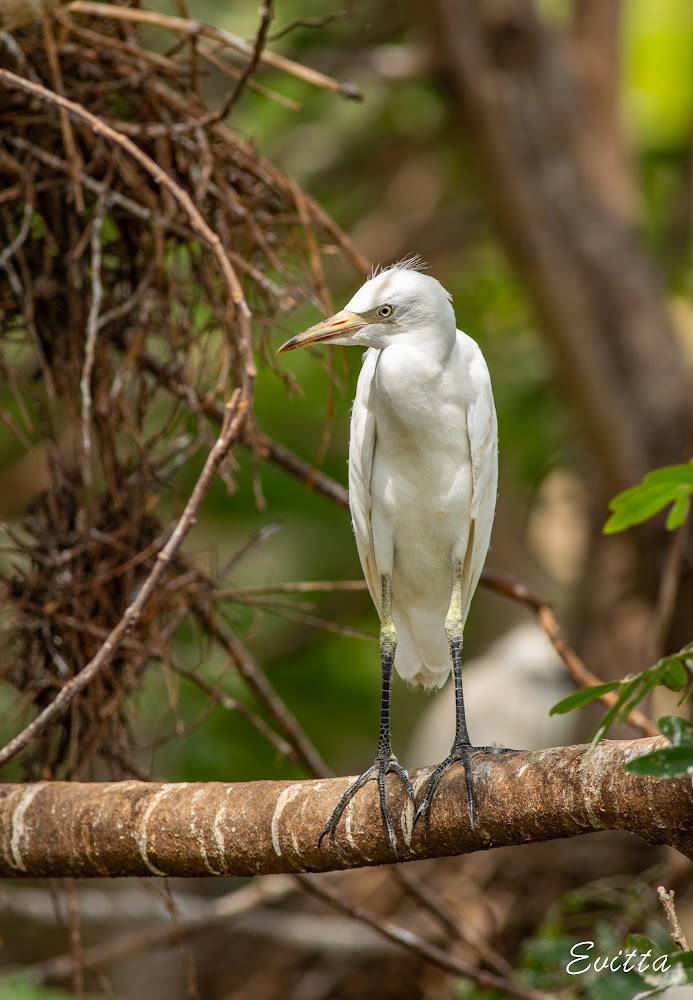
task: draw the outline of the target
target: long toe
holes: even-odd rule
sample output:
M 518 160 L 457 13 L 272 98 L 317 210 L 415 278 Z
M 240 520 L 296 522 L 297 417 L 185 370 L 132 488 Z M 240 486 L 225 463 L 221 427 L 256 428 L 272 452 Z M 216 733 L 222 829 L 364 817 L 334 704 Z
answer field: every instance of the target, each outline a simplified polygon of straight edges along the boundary
M 414 826 L 428 809 L 441 779 L 446 770 L 454 763 L 461 762 L 464 768 L 466 792 L 471 828 L 475 828 L 476 811 L 472 767 L 472 755 L 478 749 L 469 745 L 453 746 L 450 754 L 433 772 L 430 778 L 423 798 L 416 812 L 414 820 Z
M 372 778 L 376 777 L 378 773 L 378 769 L 375 763 L 346 789 L 332 813 L 321 833 L 318 840 L 318 847 L 321 847 L 323 839 L 334 831 L 347 805 L 360 789 Z
M 387 800 L 386 778 L 388 773 L 393 772 L 402 780 L 412 805 L 416 807 L 415 794 L 407 772 L 399 763 L 393 755 L 376 757 L 374 764 L 346 789 L 322 831 L 317 844 L 321 846 L 323 839 L 334 832 L 346 807 L 359 790 L 370 780 L 376 778 L 378 786 L 380 809 L 384 825 L 392 851 L 396 855 L 396 838 L 388 807 Z

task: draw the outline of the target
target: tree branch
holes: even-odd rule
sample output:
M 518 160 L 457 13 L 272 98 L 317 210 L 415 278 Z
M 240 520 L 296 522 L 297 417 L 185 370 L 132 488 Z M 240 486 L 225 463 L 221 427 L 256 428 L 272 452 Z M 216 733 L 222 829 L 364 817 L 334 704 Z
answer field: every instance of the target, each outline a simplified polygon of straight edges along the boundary
M 51 13 L 68 4 L 70 0 L 0 0 L 0 31 L 12 31 L 32 21 Z
M 302 781 L 261 781 L 235 784 L 213 783 L 168 784 L 139 782 L 95 783 L 57 782 L 0 786 L 0 877 L 207 876 L 246 876 L 275 873 L 341 870 L 401 861 L 456 855 L 496 847 L 568 837 L 600 830 L 627 830 L 654 844 L 667 843 L 693 859 L 693 790 L 690 778 L 658 779 L 633 776 L 622 767 L 628 760 L 667 744 L 662 738 L 633 741 L 603 741 L 588 760 L 585 745 L 474 759 L 480 824 L 471 831 L 460 767 L 446 772 L 426 819 L 411 833 L 413 811 L 399 782 L 387 787 L 398 836 L 398 857 L 393 857 L 381 822 L 376 786 L 370 782 L 346 812 L 335 839 L 318 846 L 319 833 L 351 778 Z M 415 789 L 420 789 L 430 774 L 430 768 L 411 773 Z

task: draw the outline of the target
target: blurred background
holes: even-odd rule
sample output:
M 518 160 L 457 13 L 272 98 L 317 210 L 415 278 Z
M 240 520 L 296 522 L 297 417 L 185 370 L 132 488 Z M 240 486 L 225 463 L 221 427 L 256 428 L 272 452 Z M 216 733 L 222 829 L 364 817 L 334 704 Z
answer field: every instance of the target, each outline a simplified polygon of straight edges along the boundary
M 489 0 L 327 5 L 310 0 L 287 0 L 268 26 L 267 49 L 347 85 L 341 91 L 260 61 L 249 86 L 235 100 L 226 124 L 247 155 L 262 158 L 254 183 L 275 188 L 253 212 L 266 237 L 250 252 L 201 195 L 196 204 L 228 245 L 292 298 L 274 309 L 260 278 L 250 291 L 258 369 L 252 428 L 213 485 L 185 545 L 185 560 L 215 585 L 216 626 L 162 602 L 156 641 L 167 653 L 119 665 L 127 692 L 112 677 L 122 726 L 105 731 L 99 705 L 5 768 L 6 780 L 38 776 L 232 781 L 306 776 L 317 761 L 340 774 L 361 773 L 375 752 L 380 687 L 376 614 L 363 587 L 341 585 L 362 578 L 344 499 L 350 406 L 360 365 L 359 352 L 339 348 L 273 357 L 278 344 L 349 299 L 370 269 L 417 252 L 453 296 L 458 325 L 480 343 L 490 367 L 499 419 L 501 485 L 488 568 L 512 576 L 552 603 L 570 643 L 603 681 L 643 669 L 691 639 L 691 545 L 683 533 L 675 544 L 659 519 L 624 535 L 602 536 L 609 498 L 657 466 L 689 460 L 693 406 L 693 6 L 686 0 Z M 279 900 L 251 900 L 243 916 L 191 934 L 183 928 L 210 912 L 210 901 L 249 887 L 220 879 L 208 885 L 3 886 L 0 905 L 3 964 L 34 971 L 0 988 L 2 998 L 108 993 L 120 997 L 472 997 L 504 996 L 442 971 L 292 888 Z M 617 952 L 629 932 L 668 940 L 655 889 L 661 881 L 677 889 L 680 915 L 693 934 L 690 872 L 675 853 L 613 833 L 407 867 L 419 894 L 386 871 L 346 873 L 331 881 L 353 901 L 434 941 L 471 964 L 569 997 L 628 998 L 647 985 L 635 975 L 585 976 L 578 984 L 563 973 L 571 943 L 591 937 L 602 951 Z M 62 362 L 54 362 L 38 319 L 17 319 L 31 268 L 9 253 L 1 277 L 5 419 L 0 432 L 0 515 L 5 523 L 3 743 L 58 684 L 66 634 L 45 624 L 65 582 L 56 574 L 38 584 L 39 546 L 50 552 L 56 496 L 88 512 L 135 468 L 119 440 L 87 485 L 75 474 L 78 435 L 60 407 Z M 473 740 L 528 748 L 572 743 L 588 736 L 600 712 L 548 719 L 548 708 L 573 688 L 565 670 L 527 608 L 482 585 L 473 603 L 465 635 L 468 721 Z M 189 381 L 211 400 L 220 313 L 206 310 L 202 266 L 162 250 L 168 285 L 188 289 L 169 315 L 165 343 L 156 341 L 157 311 L 127 313 L 115 279 L 112 303 L 131 324 L 94 370 L 137 383 L 133 330 L 152 341 L 148 378 L 184 355 L 202 358 Z M 141 411 L 132 403 L 133 441 L 142 411 L 145 437 L 178 440 L 151 474 L 158 527 L 180 514 L 213 436 L 200 402 L 170 411 L 154 391 Z M 136 44 L 175 65 L 205 109 L 222 107 L 244 59 L 219 37 L 198 40 L 209 56 L 197 63 L 189 37 L 157 19 L 109 28 L 122 47 Z M 51 44 L 78 101 L 88 92 L 89 32 L 106 32 L 109 21 L 77 4 L 57 14 L 51 30 L 29 26 L 3 37 L 1 64 L 18 72 L 50 65 Z M 454 719 L 449 691 L 431 697 L 395 681 L 393 747 L 407 767 L 436 762 L 447 753 Z M 138 101 L 98 80 L 107 115 L 132 124 L 131 134 L 195 192 L 195 151 L 184 167 L 173 141 L 142 127 L 158 118 L 145 75 Z M 7 195 L 0 202 L 3 247 L 19 240 L 26 201 L 7 163 L 41 144 L 16 106 L 4 106 L 0 122 Z M 138 5 L 168 18 L 194 18 L 254 43 L 258 3 L 182 0 Z M 255 720 L 277 726 L 257 688 L 229 665 L 248 656 L 293 717 L 285 740 L 301 734 L 313 750 L 286 755 Z M 84 255 L 100 210 L 86 199 L 93 226 L 72 237 L 70 255 L 35 207 L 25 244 L 37 243 L 37 260 Z M 106 221 L 100 233 L 115 275 L 128 251 L 124 223 Z M 290 213 L 308 235 L 282 243 L 283 218 Z M 107 164 L 83 148 L 82 161 L 108 179 Z M 83 329 L 89 330 L 89 268 L 86 262 Z M 138 552 L 157 532 L 146 527 L 131 543 Z M 313 200 L 339 226 L 344 239 L 312 210 Z M 674 597 L 664 599 L 661 579 L 674 575 Z M 304 581 L 325 583 L 304 594 L 289 585 Z M 422 885 L 440 901 L 439 911 L 422 901 Z M 52 370 L 54 397 L 36 384 Z M 102 942 L 114 941 L 115 955 L 91 953 Z M 289 204 L 294 184 L 312 201 Z M 73 546 L 81 525 L 76 513 L 68 531 Z M 57 198 L 73 198 L 64 175 Z M 126 489 L 113 509 L 128 514 Z M 25 665 L 40 649 L 45 667 Z M 132 271 L 146 268 L 132 251 Z M 649 714 L 676 708 L 662 701 Z

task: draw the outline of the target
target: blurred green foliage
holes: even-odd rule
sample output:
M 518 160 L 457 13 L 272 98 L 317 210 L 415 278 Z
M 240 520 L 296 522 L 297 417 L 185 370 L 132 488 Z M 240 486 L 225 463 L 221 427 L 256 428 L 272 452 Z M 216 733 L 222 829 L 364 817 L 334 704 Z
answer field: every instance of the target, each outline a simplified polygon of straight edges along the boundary
M 540 991 L 576 1000 L 630 1000 L 653 984 L 657 974 L 652 972 L 652 963 L 659 957 L 671 954 L 671 940 L 655 915 L 649 912 L 645 901 L 653 898 L 653 890 L 641 880 L 630 880 L 626 885 L 614 878 L 569 891 L 549 911 L 534 935 L 523 942 L 515 967 L 518 977 Z M 461 982 L 457 987 L 458 996 L 467 1000 L 502 1000 L 502 993 Z M 640 960 L 649 950 L 652 955 L 642 963 L 643 975 L 637 971 Z M 634 950 L 636 954 L 625 971 L 625 957 Z M 678 981 L 686 982 L 686 972 L 677 973 Z M 602 969 L 604 959 L 613 964 L 613 968 Z M 673 967 L 673 957 L 666 962 Z M 571 961 L 576 962 L 568 972 Z
M 42 986 L 31 977 L 23 974 L 18 974 L 0 978 L 0 1000 L 67 1000 L 75 995 L 73 993 Z M 81 994 L 84 1000 L 89 1000 L 89 995 Z

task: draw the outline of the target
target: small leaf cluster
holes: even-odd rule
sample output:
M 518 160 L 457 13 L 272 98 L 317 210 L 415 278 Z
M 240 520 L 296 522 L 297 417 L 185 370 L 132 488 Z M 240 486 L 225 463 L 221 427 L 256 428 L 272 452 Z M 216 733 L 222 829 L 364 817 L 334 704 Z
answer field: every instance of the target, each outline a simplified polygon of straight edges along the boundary
M 634 774 L 657 777 L 675 777 L 693 773 L 693 723 L 679 716 L 663 716 L 658 721 L 659 729 L 670 741 L 672 746 L 657 750 L 632 760 L 626 764 L 626 768 Z
M 620 680 L 592 686 L 574 693 L 563 699 L 551 709 L 551 714 L 563 714 L 593 702 L 606 693 L 619 691 L 617 697 L 598 726 L 592 739 L 588 753 L 592 752 L 612 724 L 623 722 L 634 708 L 657 686 L 663 686 L 674 692 L 682 692 L 679 705 L 693 694 L 693 681 L 689 676 L 688 663 L 693 657 L 693 642 L 683 647 L 679 652 L 662 658 L 653 666 L 638 674 L 631 674 Z M 671 733 L 676 735 L 677 743 L 671 748 L 649 754 L 638 761 L 644 761 L 661 754 L 665 755 L 658 771 L 640 771 L 628 765 L 634 773 L 667 776 L 684 774 L 693 763 L 693 726 L 685 720 L 676 716 L 669 716 L 659 721 L 662 732 L 674 743 Z M 666 769 L 675 766 L 681 769 L 673 771 Z M 671 757 L 672 750 L 681 751 Z M 684 766 L 685 758 L 689 762 Z
M 679 951 L 671 952 L 662 948 L 648 937 L 640 934 L 631 934 L 626 937 L 626 949 L 634 950 L 639 954 L 652 953 L 652 963 L 666 954 L 667 966 L 666 970 L 658 971 L 651 969 L 642 973 L 642 978 L 650 988 L 633 996 L 631 1000 L 645 1000 L 650 997 L 659 996 L 663 990 L 676 986 L 682 986 L 693 983 L 693 951 Z
M 629 488 L 615 496 L 608 506 L 612 512 L 603 529 L 605 534 L 613 534 L 643 522 L 656 515 L 667 506 L 672 505 L 666 520 L 667 530 L 673 530 L 683 524 L 689 512 L 691 495 L 693 494 L 693 458 L 689 463 L 666 466 L 647 473 L 641 483 Z

